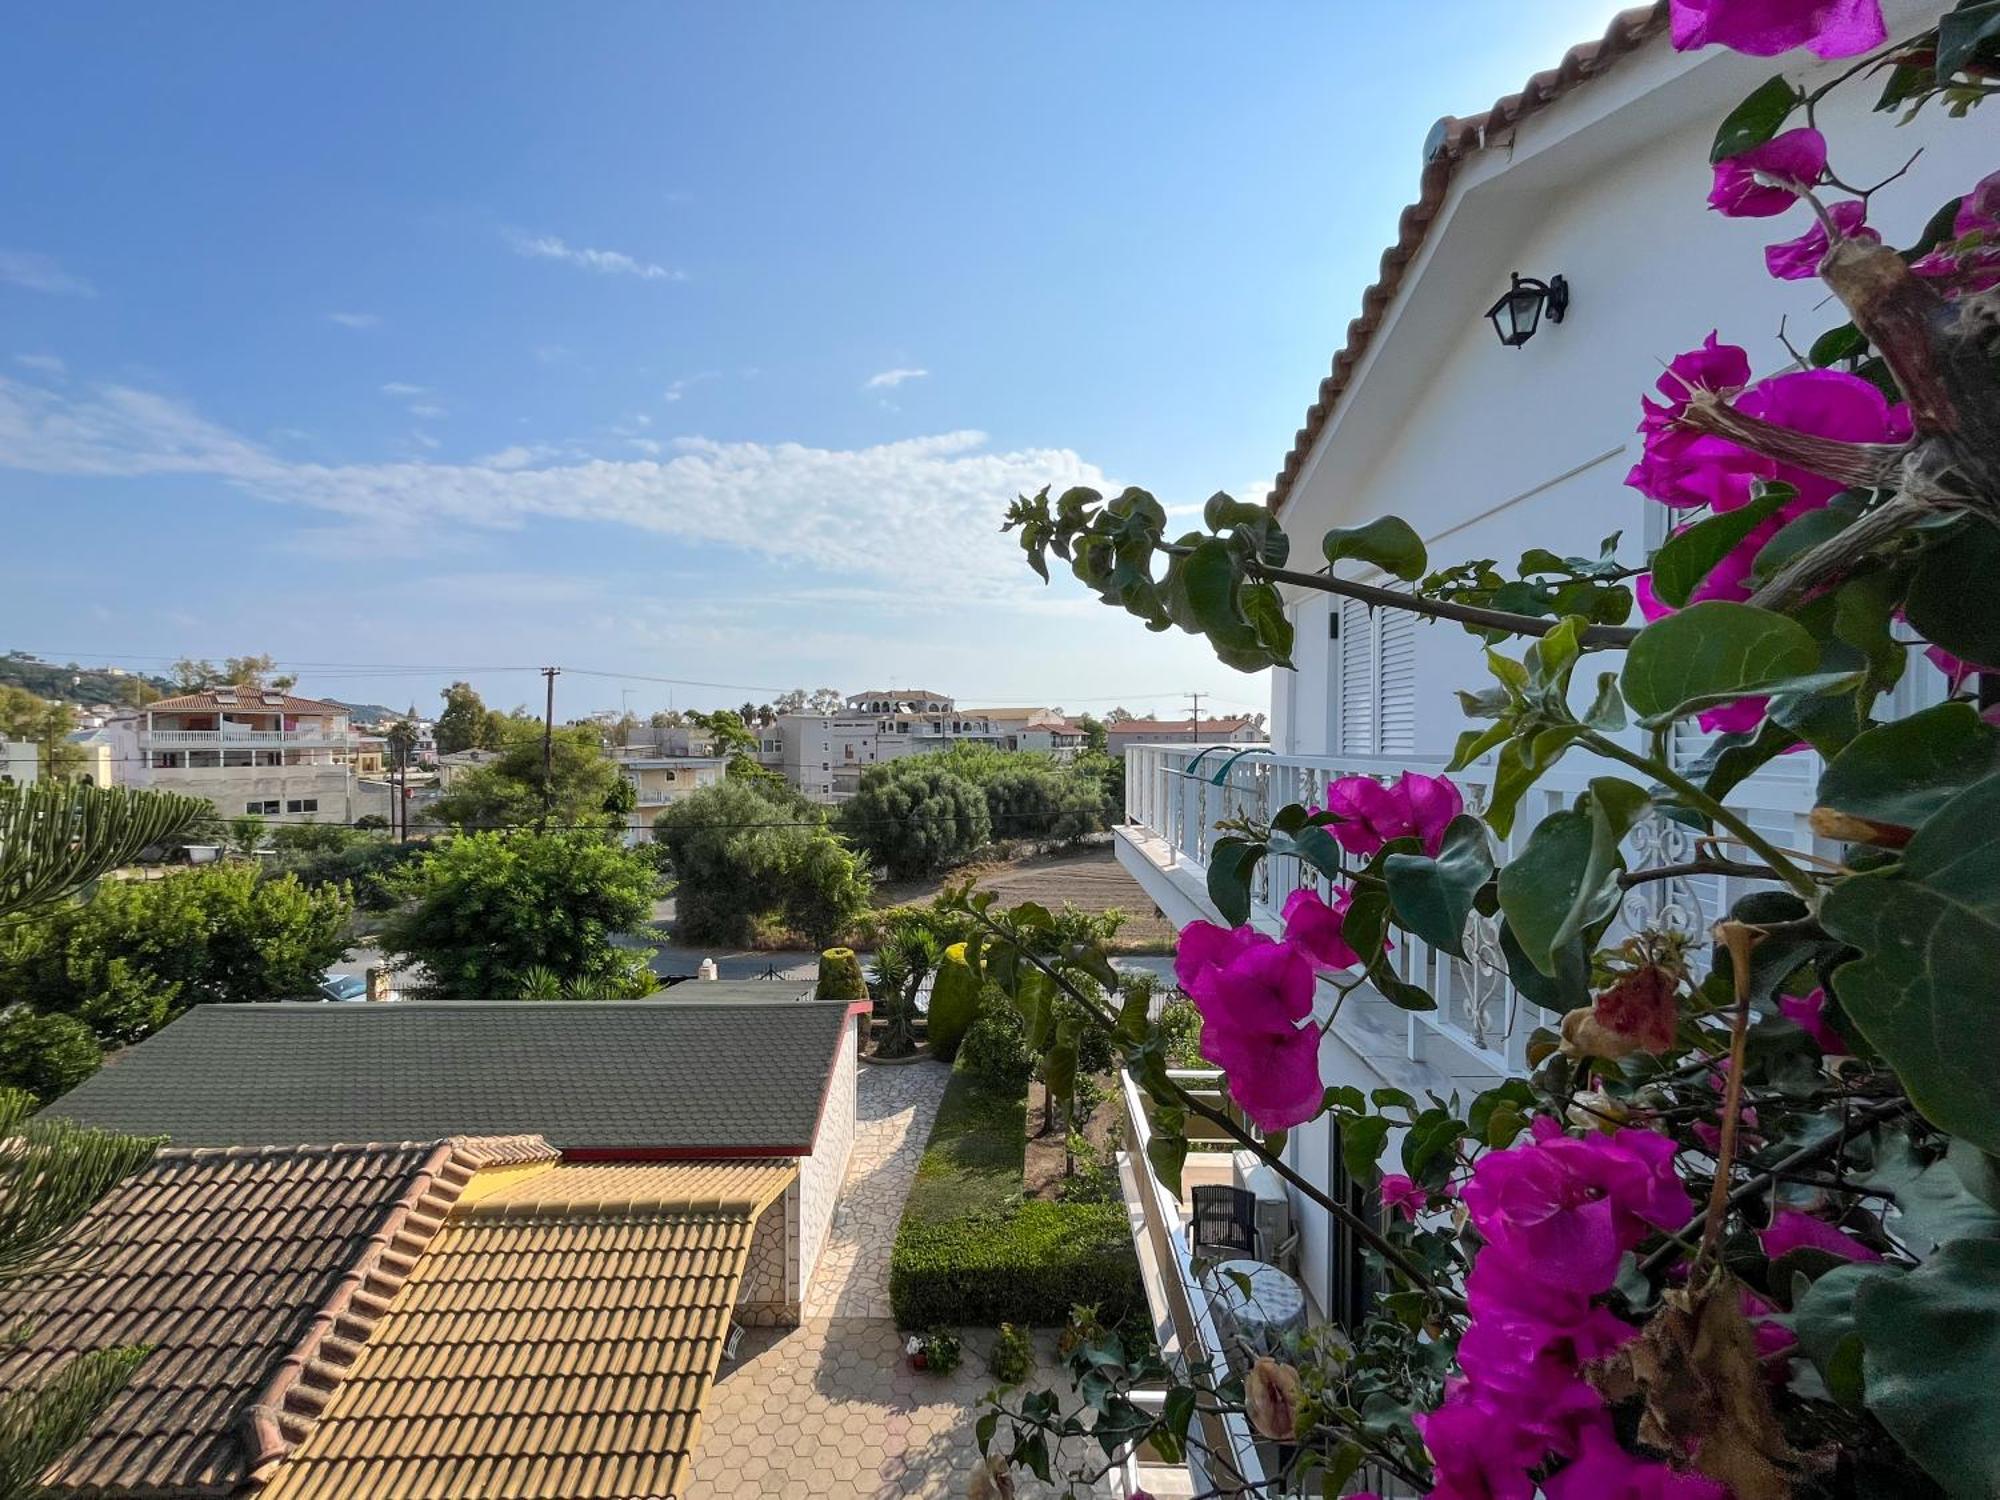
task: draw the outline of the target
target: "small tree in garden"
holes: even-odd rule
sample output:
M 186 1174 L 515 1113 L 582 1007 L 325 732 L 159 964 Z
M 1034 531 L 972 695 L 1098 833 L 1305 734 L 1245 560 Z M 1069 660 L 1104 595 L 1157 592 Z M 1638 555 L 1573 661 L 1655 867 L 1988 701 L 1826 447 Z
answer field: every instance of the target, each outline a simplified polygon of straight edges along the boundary
M 1819 105 L 1839 85 L 1879 88 L 1881 109 L 1969 111 L 2000 84 L 2000 12 L 1969 0 L 1914 40 L 1888 46 L 1876 0 L 1672 0 L 1673 43 L 1855 60 L 1811 93 L 1775 77 L 1723 120 L 1713 150 L 1715 210 L 1794 220 L 1764 259 L 1771 275 L 1821 278 L 1839 309 L 1794 368 L 1754 381 L 1746 352 L 1715 334 L 1673 361 L 1642 409 L 1643 455 L 1628 482 L 1676 512 L 1676 530 L 1643 569 L 1535 549 L 1511 577 L 1488 561 L 1434 569 L 1412 527 L 1390 516 L 1325 536 L 1326 563 L 1368 562 L 1415 586 L 1408 594 L 1287 568 L 1289 542 L 1266 510 L 1215 496 L 1199 529 L 1170 537 L 1162 507 L 1142 490 L 1023 498 L 1007 517 L 1038 573 L 1052 552 L 1109 604 L 1207 637 L 1227 665 L 1290 665 L 1280 582 L 1459 623 L 1488 641 L 1493 685 L 1471 694 L 1453 771 L 1492 758 L 1489 794 L 1475 812 L 1452 776 L 1341 777 L 1315 802 L 1228 824 L 1211 847 L 1208 888 L 1232 926 L 1194 923 L 1181 934 L 1177 974 L 1201 1015 L 1201 1043 L 1262 1140 L 1167 1076 L 1168 1038 L 1137 995 L 1119 999 L 1101 949 L 1057 933 L 1048 913 L 961 892 L 973 963 L 1023 1007 L 1036 1051 L 1064 1048 L 1062 1008 L 1109 1034 L 1156 1107 L 1151 1168 L 1177 1186 L 1192 1114 L 1254 1151 L 1361 1242 L 1388 1287 L 1361 1326 L 1248 1369 L 1168 1368 L 1141 1335 L 1073 1339 L 1076 1395 L 1040 1391 L 998 1402 L 979 1427 L 989 1493 L 1011 1465 L 1082 1488 L 1101 1468 L 1053 1474 L 1057 1438 L 1092 1433 L 1107 1455 L 1141 1440 L 1170 1459 L 1199 1438 L 1197 1414 L 1236 1410 L 1288 1456 L 1270 1492 L 1340 1494 L 1363 1462 L 1432 1497 L 1701 1500 L 2000 1494 L 2000 738 L 1983 709 L 2000 661 L 2000 172 L 1940 207 L 1914 245 L 1891 249 L 1867 223 L 1881 185 L 1849 185 L 1817 128 Z M 1548 1018 L 1528 1046 L 1533 1072 L 1465 1100 L 1322 1086 L 1317 982 L 1421 1011 L 1436 1002 L 1391 963 L 1401 942 L 1461 955 L 1474 918 L 1493 924 L 1513 986 Z M 1801 743 L 1826 758 L 1812 823 L 1846 852 L 1834 862 L 1779 848 L 1728 801 L 1745 776 Z M 1633 891 L 1702 873 L 1763 883 L 1716 922 L 1712 957 L 1675 932 L 1613 928 Z M 1330 1116 L 1349 1172 L 1377 1189 L 1387 1220 L 1359 1214 L 1282 1160 L 1285 1130 Z M 1575 804 L 1516 829 L 1527 789 L 1566 757 L 1602 767 Z M 1255 867 L 1293 861 L 1313 878 L 1284 905 L 1280 937 L 1247 926 Z M 1696 857 L 1672 867 L 1633 861 L 1627 835 L 1655 816 L 1693 829 Z M 1906 671 L 1942 671 L 1951 701 L 1897 718 L 1885 695 Z M 1717 735 L 1698 765 L 1669 760 L 1670 733 L 1689 720 Z M 1140 1384 L 1169 1388 L 1158 1407 L 1130 1399 Z
M 841 826 L 853 841 L 898 879 L 920 877 L 965 861 L 990 840 L 993 830 L 986 800 L 978 786 L 938 762 L 944 757 L 912 756 L 864 771 L 858 793 L 841 807 Z

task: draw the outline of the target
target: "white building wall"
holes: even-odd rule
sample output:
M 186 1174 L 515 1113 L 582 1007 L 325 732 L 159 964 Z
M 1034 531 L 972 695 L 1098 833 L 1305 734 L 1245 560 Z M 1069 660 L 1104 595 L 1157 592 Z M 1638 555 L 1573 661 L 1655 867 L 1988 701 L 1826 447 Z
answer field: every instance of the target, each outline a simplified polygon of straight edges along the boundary
M 851 1021 L 845 1028 L 841 1052 L 833 1073 L 813 1152 L 802 1160 L 798 1195 L 796 1268 L 801 1301 L 810 1283 L 827 1236 L 836 1202 L 844 1182 L 855 1135 L 859 1026 Z
M 8 780 L 20 785 L 36 781 L 39 776 L 40 747 L 31 741 L 0 740 L 0 780 Z

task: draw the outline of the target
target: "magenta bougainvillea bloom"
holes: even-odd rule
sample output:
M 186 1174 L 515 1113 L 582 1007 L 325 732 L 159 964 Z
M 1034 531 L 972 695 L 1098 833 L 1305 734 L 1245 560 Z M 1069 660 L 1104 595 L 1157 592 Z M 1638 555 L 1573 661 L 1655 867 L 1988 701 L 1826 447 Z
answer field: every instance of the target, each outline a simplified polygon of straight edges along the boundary
M 1674 48 L 1685 51 L 1717 44 L 1748 55 L 1769 57 L 1803 46 L 1824 60 L 1859 55 L 1883 44 L 1887 36 L 1880 0 L 1671 0 L 1671 35 Z
M 1817 129 L 1802 127 L 1779 135 L 1761 145 L 1716 163 L 1708 205 L 1727 217 L 1768 217 L 1787 212 L 1798 200 L 1799 194 L 1816 186 L 1826 173 L 1828 144 Z
M 1977 293 L 2000 285 L 2000 171 L 1986 177 L 1962 198 L 1952 226 L 1953 239 L 1914 261 L 1911 268 L 1917 274 L 1937 281 L 1944 296 L 1955 297 Z
M 1810 279 L 1815 276 L 1830 246 L 1830 239 L 1825 225 L 1816 218 L 1810 228 L 1798 238 L 1765 247 L 1766 268 L 1774 278 L 1788 280 Z M 1828 211 L 1836 230 L 1842 239 L 1861 239 L 1879 243 L 1880 235 L 1865 223 L 1866 205 L 1857 199 L 1837 201 Z
M 1416 837 L 1427 853 L 1435 854 L 1442 843 L 1444 830 L 1464 809 L 1463 794 L 1449 778 L 1405 771 L 1393 786 L 1359 774 L 1341 777 L 1329 784 L 1322 807 L 1342 819 L 1328 830 L 1345 851 L 1366 859 L 1395 838 Z
M 1806 996 L 1780 996 L 1777 1003 L 1780 1013 L 1797 1024 L 1809 1034 L 1825 1053 L 1836 1055 L 1849 1055 L 1852 1051 L 1850 1044 L 1827 1020 L 1825 1014 L 1827 998 L 1823 989 L 1817 988 Z
M 1393 1214 L 1399 1214 L 1407 1220 L 1414 1221 L 1418 1213 L 1428 1207 L 1428 1193 L 1405 1174 L 1392 1174 L 1383 1175 L 1380 1186 L 1380 1196 L 1384 1209 Z
M 1585 1430 L 1573 1461 L 1543 1484 L 1544 1500 L 1730 1500 L 1728 1487 L 1703 1475 L 1677 1471 L 1659 1461 L 1634 1455 L 1620 1446 L 1606 1421 Z
M 1331 904 L 1309 888 L 1299 888 L 1288 897 L 1283 910 L 1285 941 L 1301 951 L 1315 968 L 1323 972 L 1343 971 L 1362 965 L 1365 961 L 1347 941 L 1344 930 L 1347 913 L 1354 899 L 1354 889 L 1350 886 L 1340 888 Z M 1385 938 L 1383 946 L 1385 951 L 1391 946 Z
M 1850 1261 L 1875 1262 L 1884 1259 L 1880 1253 L 1852 1238 L 1831 1223 L 1795 1210 L 1779 1209 L 1773 1213 L 1770 1225 L 1757 1234 L 1766 1255 L 1774 1260 L 1791 1250 L 1802 1248 L 1816 1249 Z
M 1176 976 L 1203 1017 L 1203 1050 L 1226 1073 L 1232 1097 L 1263 1130 L 1286 1129 L 1317 1114 L 1324 1097 L 1318 1066 L 1319 1030 L 1298 1025 L 1311 1015 L 1315 985 L 1312 963 L 1299 949 L 1246 926 L 1230 930 L 1196 921 L 1182 931 L 1176 958 Z

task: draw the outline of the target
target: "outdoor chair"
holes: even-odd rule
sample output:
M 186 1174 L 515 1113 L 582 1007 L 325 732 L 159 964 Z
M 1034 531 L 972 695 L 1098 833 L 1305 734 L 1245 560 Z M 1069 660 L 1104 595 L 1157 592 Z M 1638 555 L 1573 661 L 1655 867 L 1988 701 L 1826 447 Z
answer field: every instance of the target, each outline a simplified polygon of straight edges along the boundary
M 1255 1196 L 1235 1186 L 1215 1185 L 1192 1187 L 1193 1220 L 1190 1231 L 1191 1247 L 1197 1252 L 1254 1256 L 1256 1252 Z

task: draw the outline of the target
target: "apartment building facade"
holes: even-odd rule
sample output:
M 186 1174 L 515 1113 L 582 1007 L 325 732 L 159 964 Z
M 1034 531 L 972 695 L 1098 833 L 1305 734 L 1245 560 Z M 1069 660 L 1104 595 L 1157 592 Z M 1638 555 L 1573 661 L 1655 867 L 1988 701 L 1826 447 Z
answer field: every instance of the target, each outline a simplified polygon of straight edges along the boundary
M 686 726 L 635 728 L 624 744 L 610 751 L 619 771 L 634 790 L 637 799 L 627 818 L 627 844 L 649 843 L 654 838 L 653 821 L 666 807 L 703 787 L 719 784 L 727 774 L 728 756 L 719 753 L 715 738 L 705 730 Z
M 345 708 L 332 703 L 252 688 L 219 687 L 160 700 L 112 719 L 102 728 L 121 784 L 170 790 L 207 798 L 223 818 L 254 814 L 276 822 L 348 822 L 365 813 L 383 811 L 361 789 L 356 778 L 364 772 L 381 772 L 381 740 L 355 733 Z
M 840 714 L 781 714 L 777 726 L 782 774 L 811 800 L 832 803 L 848 800 L 859 789 L 860 779 L 870 766 L 909 755 L 941 751 L 961 743 L 977 743 L 1005 749 L 1005 736 L 992 717 L 982 711 L 959 709 L 951 697 L 922 689 L 880 689 L 849 695 Z

